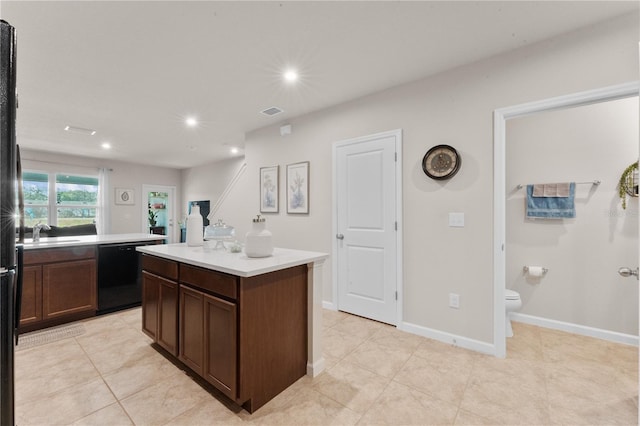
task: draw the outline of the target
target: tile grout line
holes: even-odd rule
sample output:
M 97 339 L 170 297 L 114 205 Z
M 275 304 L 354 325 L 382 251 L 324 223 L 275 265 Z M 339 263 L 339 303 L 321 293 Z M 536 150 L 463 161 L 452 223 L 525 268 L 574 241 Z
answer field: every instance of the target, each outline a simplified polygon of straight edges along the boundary
M 455 425 L 458 418 L 460 414 L 462 403 L 465 397 L 467 391 L 472 380 L 472 377 L 475 370 L 478 359 L 478 356 L 474 356 L 471 368 L 461 397 L 457 405 L 457 410 L 452 424 Z M 476 415 L 478 414 L 473 413 Z M 479 416 L 484 417 L 485 416 Z
M 354 352 L 371 337 L 374 333 L 372 335 L 368 336 L 357 345 L 353 349 L 337 360 L 335 364 L 329 368 L 324 370 L 323 373 L 325 373 L 329 370 L 333 368 Z M 343 407 L 359 415 L 360 416 L 356 424 L 357 424 L 361 421 L 365 414 L 370 408 L 370 407 L 362 413 L 358 413 L 345 405 L 341 402 L 330 396 L 318 391 L 315 391 L 337 403 Z M 325 329 L 334 329 L 334 331 L 340 334 L 345 336 L 349 336 L 348 334 L 334 328 L 343 320 L 349 318 L 349 315 L 336 321 L 330 326 L 323 327 L 323 333 Z M 364 369 L 373 373 L 373 372 L 366 368 Z
M 76 340 L 76 337 L 73 338 L 80 347 L 91 364 L 94 368 L 105 385 L 114 398 L 116 402 L 120 407 L 130 421 L 132 425 L 136 425 L 132 418 L 121 403 L 120 399 L 116 396 L 114 392 L 109 385 L 102 374 L 93 361 L 90 356 L 87 352 L 82 344 Z M 88 414 L 81 418 L 85 418 L 113 404 L 108 405 Z M 130 325 L 120 318 L 119 318 L 122 323 L 127 327 Z
M 543 368 L 545 390 L 546 406 L 549 424 L 554 424 L 552 413 L 551 404 L 551 400 L 549 392 L 549 375 L 550 373 L 549 368 L 549 364 L 546 360 L 544 346 L 542 340 L 542 334 L 540 328 L 537 329 L 538 343 L 540 347 L 540 351 Z
M 423 389 L 417 388 L 409 384 L 406 384 L 395 380 L 398 375 L 405 367 L 414 356 L 418 358 L 423 359 L 422 357 L 415 355 L 415 354 L 424 341 L 433 340 L 428 338 L 421 336 L 422 342 L 415 347 L 407 359 L 403 364 L 388 382 L 384 389 L 375 401 L 379 401 L 378 400 L 384 391 L 393 382 L 399 385 L 407 387 L 418 392 L 429 396 L 440 402 L 447 404 L 451 404 L 450 402 L 442 399 L 430 392 Z M 452 425 L 454 425 L 459 411 L 459 407 L 453 420 Z M 426 361 L 431 364 L 427 359 Z M 401 330 L 397 330 L 401 332 Z M 460 404 L 462 400 L 460 400 Z
M 404 367 L 409 361 L 413 355 L 413 353 L 417 350 L 417 346 L 412 352 L 407 359 L 399 369 L 394 374 L 388 381 L 376 398 L 372 401 L 370 405 L 362 414 L 359 420 L 356 424 L 360 424 L 360 422 L 371 409 L 371 408 L 375 406 L 390 385 L 394 380 L 397 375 Z M 377 332 L 373 333 L 364 340 L 363 343 L 371 339 Z M 383 377 L 376 373 L 365 367 L 362 367 L 366 370 L 378 376 Z M 396 328 L 397 331 L 397 325 Z
M 319 392 L 323 396 L 327 397 L 345 408 L 359 415 L 359 419 L 355 424 L 359 424 L 365 416 L 367 412 L 371 409 L 380 398 L 394 378 L 390 378 L 380 393 L 364 412 L 360 413 L 355 411 L 329 395 Z M 372 338 L 378 331 L 378 330 L 370 334 L 349 352 L 337 361 L 336 364 L 329 369 L 333 368 L 341 362 L 345 361 L 346 358 L 357 350 L 361 346 Z M 335 332 L 348 336 L 348 334 L 334 328 L 342 321 L 350 317 L 350 315 L 334 322 L 331 326 L 324 327 L 327 329 L 334 329 Z M 386 378 L 364 366 L 359 366 L 367 371 L 380 377 Z

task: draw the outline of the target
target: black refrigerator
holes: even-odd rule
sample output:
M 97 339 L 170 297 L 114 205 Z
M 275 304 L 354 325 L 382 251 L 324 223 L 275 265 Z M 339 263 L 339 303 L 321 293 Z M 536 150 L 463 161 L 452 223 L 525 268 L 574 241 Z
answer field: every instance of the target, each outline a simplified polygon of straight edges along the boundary
M 23 231 L 18 232 L 18 245 L 16 241 L 16 217 L 24 217 L 16 210 L 16 205 L 23 206 L 23 199 L 17 200 L 17 194 L 21 196 L 22 192 L 19 159 L 19 149 L 16 144 L 16 112 L 17 106 L 16 83 L 16 42 L 15 29 L 5 21 L 0 20 L 0 198 L 0 425 L 15 425 L 14 359 L 15 347 L 17 343 L 17 330 L 20 313 L 22 268 L 22 245 Z

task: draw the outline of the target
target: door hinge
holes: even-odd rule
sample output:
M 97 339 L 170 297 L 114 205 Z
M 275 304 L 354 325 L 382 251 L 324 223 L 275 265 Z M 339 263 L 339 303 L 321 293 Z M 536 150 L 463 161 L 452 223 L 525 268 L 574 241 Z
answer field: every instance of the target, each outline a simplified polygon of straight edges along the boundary
M 396 290 L 395 295 L 395 299 L 397 302 L 398 298 L 398 293 Z
M 399 230 L 398 229 L 398 224 L 396 220 L 395 225 L 395 231 Z
M 397 152 L 395 152 L 394 155 L 394 161 L 397 162 Z

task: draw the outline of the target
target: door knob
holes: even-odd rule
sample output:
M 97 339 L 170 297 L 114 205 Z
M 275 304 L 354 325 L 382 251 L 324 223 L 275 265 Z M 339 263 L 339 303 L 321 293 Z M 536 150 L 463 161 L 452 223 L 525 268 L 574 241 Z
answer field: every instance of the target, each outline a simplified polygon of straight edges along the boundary
M 634 276 L 637 278 L 635 279 L 640 279 L 639 276 L 639 271 L 637 267 L 634 271 L 630 268 L 626 267 L 620 267 L 618 271 L 619 274 L 624 277 Z
M 336 234 L 336 238 L 340 240 L 343 240 L 344 239 L 344 235 L 342 234 Z

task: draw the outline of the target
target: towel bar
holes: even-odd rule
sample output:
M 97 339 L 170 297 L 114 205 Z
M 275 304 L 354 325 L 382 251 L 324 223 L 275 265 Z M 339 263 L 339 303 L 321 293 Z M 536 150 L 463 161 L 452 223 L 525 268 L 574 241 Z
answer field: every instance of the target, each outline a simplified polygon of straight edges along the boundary
M 574 182 L 577 184 L 590 184 L 596 186 L 600 185 L 602 181 L 598 180 L 592 180 L 594 181 L 580 182 Z M 518 190 L 523 188 L 527 185 L 519 184 L 518 184 L 516 188 Z

